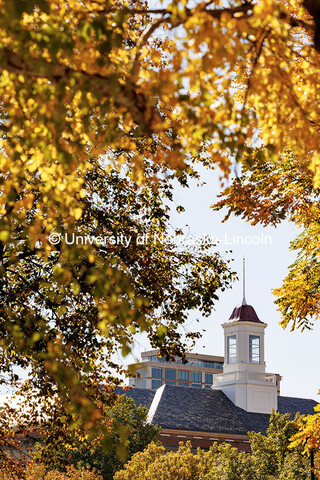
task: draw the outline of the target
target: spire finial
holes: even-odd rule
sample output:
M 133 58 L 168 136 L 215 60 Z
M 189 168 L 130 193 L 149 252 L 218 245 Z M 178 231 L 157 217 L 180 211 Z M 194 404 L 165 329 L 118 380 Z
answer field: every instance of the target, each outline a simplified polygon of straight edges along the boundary
M 242 305 L 247 305 L 247 304 L 245 296 L 245 257 L 243 257 L 243 296 Z

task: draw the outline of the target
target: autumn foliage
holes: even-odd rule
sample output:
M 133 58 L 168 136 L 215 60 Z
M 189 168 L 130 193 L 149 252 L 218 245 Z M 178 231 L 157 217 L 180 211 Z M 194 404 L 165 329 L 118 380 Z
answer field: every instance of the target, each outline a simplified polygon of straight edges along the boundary
M 197 177 L 197 164 L 219 169 L 225 177 L 241 163 L 246 168 L 241 188 L 237 180 L 224 204 L 254 222 L 275 223 L 288 216 L 305 230 L 293 246 L 300 254 L 282 288 L 276 292 L 285 324 L 308 326 L 319 310 L 317 192 L 320 183 L 319 102 L 319 12 L 316 1 L 281 0 L 184 2 L 169 1 L 154 8 L 143 1 L 15 0 L 0 0 L 0 196 L 0 310 L 1 382 L 17 386 L 17 365 L 30 375 L 23 389 L 37 389 L 45 399 L 59 396 L 69 415 L 80 413 L 84 427 L 91 429 L 101 414 L 101 403 L 112 404 L 118 373 L 127 373 L 120 362 L 113 361 L 115 352 L 130 353 L 136 333 L 146 332 L 153 347 L 159 347 L 164 357 L 184 356 L 187 340 L 198 338 L 199 332 L 190 332 L 186 338 L 181 331 L 190 309 L 209 315 L 219 294 L 235 278 L 226 261 L 206 248 L 183 252 L 175 244 L 149 243 L 146 249 L 134 241 L 128 247 L 90 243 L 71 245 L 49 241 L 53 234 L 63 239 L 66 232 L 109 238 L 122 233 L 134 240 L 140 235 L 166 234 L 170 230 L 168 206 L 172 200 L 172 185 L 176 180 L 186 187 L 189 178 Z M 100 384 L 108 384 L 107 394 L 102 392 Z M 299 299 L 295 292 L 301 287 Z
M 227 443 L 219 445 L 214 443 L 210 450 L 206 451 L 199 449 L 194 453 L 191 443 L 181 444 L 177 452 L 165 452 L 164 448 L 152 444 L 144 451 L 133 456 L 124 469 L 115 474 L 114 480 L 167 480 L 262 480 L 307 480 L 310 476 L 310 467 L 308 458 L 301 455 L 302 449 L 300 445 L 290 446 L 290 437 L 298 432 L 298 415 L 294 420 L 290 420 L 290 414 L 272 414 L 270 418 L 270 424 L 265 435 L 253 432 L 249 432 L 251 450 L 250 454 L 238 450 Z

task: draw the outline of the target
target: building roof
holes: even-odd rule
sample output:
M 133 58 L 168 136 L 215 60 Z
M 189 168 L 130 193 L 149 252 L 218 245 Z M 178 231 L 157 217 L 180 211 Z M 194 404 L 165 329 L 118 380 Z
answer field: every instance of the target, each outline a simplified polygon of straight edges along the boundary
M 302 414 L 311 414 L 315 413 L 314 408 L 317 404 L 317 402 L 311 399 L 304 399 L 293 397 L 289 397 L 279 396 L 278 399 L 278 411 L 281 413 L 288 413 L 286 412 L 294 413 L 298 412 Z
M 137 405 L 142 404 L 150 408 L 153 399 L 151 423 L 159 425 L 163 428 L 181 430 L 230 434 L 247 435 L 248 430 L 265 433 L 269 423 L 269 414 L 250 413 L 234 405 L 232 401 L 220 390 L 198 389 L 168 385 L 163 385 L 159 390 L 153 390 L 134 388 L 123 393 L 132 397 Z M 278 409 L 280 413 L 291 413 L 293 417 L 298 411 L 302 414 L 312 414 L 317 403 L 313 400 L 289 397 L 278 397 Z M 155 399 L 155 392 L 159 393 Z
M 155 390 L 136 388 L 126 389 L 118 388 L 115 393 L 121 394 L 119 395 L 124 394 L 133 399 L 136 405 L 137 406 L 141 405 L 146 406 L 149 411 L 153 398 L 154 398 Z
M 228 321 L 228 322 L 247 321 L 258 323 L 263 323 L 258 317 L 254 309 L 251 305 L 243 304 L 240 305 L 236 307 L 235 307 Z
M 224 358 L 223 356 L 204 354 L 192 352 L 186 352 L 186 357 L 189 359 L 207 360 L 208 361 L 222 362 L 223 364 Z M 141 355 L 142 361 L 137 363 L 145 363 L 149 356 L 157 356 L 159 349 L 155 349 L 147 351 L 141 353 Z M 174 362 L 167 362 L 169 363 L 173 363 L 174 365 L 178 365 L 177 360 L 181 362 L 181 358 L 180 357 L 176 357 L 176 361 Z M 161 360 L 163 359 L 160 356 Z

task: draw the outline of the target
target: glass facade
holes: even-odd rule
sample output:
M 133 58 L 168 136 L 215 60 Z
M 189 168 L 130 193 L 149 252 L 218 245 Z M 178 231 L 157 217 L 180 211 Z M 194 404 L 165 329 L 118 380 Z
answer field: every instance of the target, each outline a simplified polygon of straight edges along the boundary
M 165 369 L 165 379 L 168 380 L 173 380 L 173 382 L 176 378 L 176 371 L 172 369 Z
M 189 385 L 189 383 L 187 382 L 183 382 L 179 381 L 178 385 L 181 386 L 188 387 Z
M 135 386 L 138 388 L 142 388 L 146 389 L 147 387 L 146 379 L 136 379 Z
M 187 365 L 191 365 L 197 367 L 209 368 L 218 369 L 223 369 L 223 362 L 218 362 L 203 360 L 193 359 L 189 359 L 186 364 Z M 162 363 L 181 365 L 182 365 L 182 361 L 181 358 L 176 358 L 174 362 L 170 361 L 166 361 L 163 357 L 157 357 L 156 355 L 152 355 L 147 357 L 148 361 L 154 361 Z
M 141 368 L 137 369 L 137 372 L 140 376 L 140 378 L 146 378 L 146 369 L 144 368 Z
M 260 337 L 255 335 L 249 335 L 249 362 L 252 363 L 260 363 Z
M 229 364 L 234 363 L 236 363 L 237 355 L 237 344 L 236 335 L 232 335 L 227 337 L 227 359 Z
M 153 356 L 149 356 L 148 359 L 150 361 L 155 361 L 163 363 L 168 363 L 170 362 L 166 362 L 164 358 L 162 357 L 158 357 L 155 355 L 151 355 Z
M 154 368 L 153 366 L 152 371 L 152 378 L 161 379 L 162 377 L 162 369 L 160 368 Z
M 161 387 L 162 383 L 161 380 L 156 380 L 152 379 L 151 386 L 152 389 L 156 389 L 160 387 Z
M 191 359 L 188 361 L 188 365 L 192 365 L 196 367 L 212 368 L 217 369 L 223 369 L 223 362 L 204 361 L 204 360 Z
M 184 381 L 188 381 L 189 379 L 189 371 L 179 370 L 178 373 L 178 379 Z
M 216 357 L 218 361 L 210 361 L 211 356 L 207 356 L 208 360 L 201 360 L 193 354 L 188 354 L 188 359 L 184 365 L 182 359 L 176 357 L 175 361 L 166 361 L 164 357 L 159 357 L 155 354 L 148 353 L 146 357 L 142 357 L 142 361 L 138 366 L 137 372 L 138 377 L 130 379 L 130 385 L 140 388 L 149 388 L 156 389 L 164 384 L 168 384 L 192 388 L 209 388 L 212 384 L 212 373 L 206 373 L 204 369 L 210 372 L 210 369 L 217 369 L 221 371 L 223 367 L 223 361 L 219 361 L 220 357 Z
M 192 382 L 194 382 L 201 383 L 202 381 L 202 373 L 200 372 L 192 372 Z

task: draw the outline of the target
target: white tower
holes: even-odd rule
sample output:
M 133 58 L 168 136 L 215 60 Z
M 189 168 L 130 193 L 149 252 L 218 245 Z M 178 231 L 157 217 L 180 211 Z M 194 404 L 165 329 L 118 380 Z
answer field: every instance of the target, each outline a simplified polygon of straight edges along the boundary
M 263 413 L 270 414 L 272 409 L 277 410 L 277 394 L 276 375 L 266 373 L 266 367 L 264 357 L 264 332 L 267 324 L 260 321 L 253 307 L 246 303 L 244 291 L 242 304 L 234 309 L 229 320 L 222 325 L 224 330 L 225 344 L 225 361 L 223 369 L 223 374 L 214 375 L 214 380 L 213 389 L 221 389 L 235 405 L 249 412 Z

